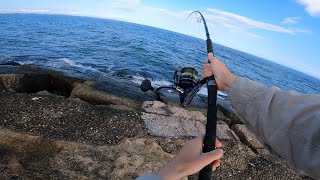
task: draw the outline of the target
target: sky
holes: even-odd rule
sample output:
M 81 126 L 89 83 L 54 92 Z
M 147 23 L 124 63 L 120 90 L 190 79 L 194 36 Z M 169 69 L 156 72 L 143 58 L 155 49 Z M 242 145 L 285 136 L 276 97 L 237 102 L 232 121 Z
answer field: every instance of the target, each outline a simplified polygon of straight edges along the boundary
M 196 22 L 196 17 L 192 17 L 186 21 L 186 17 L 194 10 L 198 10 L 202 12 L 206 18 L 213 41 L 220 44 L 252 54 L 301 71 L 320 79 L 320 0 L 237 0 L 123 0 L 18 0 L 0 0 L 0 13 L 32 13 L 61 14 L 85 16 L 113 19 L 147 25 L 169 30 L 193 36 L 199 38 L 205 38 L 204 31 L 202 25 Z

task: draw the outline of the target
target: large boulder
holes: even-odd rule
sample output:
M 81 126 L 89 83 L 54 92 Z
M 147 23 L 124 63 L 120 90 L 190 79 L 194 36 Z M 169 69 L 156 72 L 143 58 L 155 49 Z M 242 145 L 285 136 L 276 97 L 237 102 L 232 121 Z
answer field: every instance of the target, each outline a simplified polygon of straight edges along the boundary
M 86 83 L 79 83 L 77 84 L 76 84 L 71 93 L 70 97 L 77 98 L 79 98 L 84 101 L 88 102 L 92 104 L 100 105 L 102 104 L 106 105 L 110 104 L 119 105 L 123 105 L 128 106 L 135 107 L 136 105 L 132 100 L 124 98 L 121 98 L 117 96 L 100 91 L 96 90 Z
M 205 133 L 205 128 L 203 124 L 198 121 L 191 120 L 178 117 L 153 114 L 146 113 L 142 113 L 142 119 L 143 119 L 148 130 L 150 134 L 155 136 L 170 137 L 180 138 L 183 137 L 196 137 Z

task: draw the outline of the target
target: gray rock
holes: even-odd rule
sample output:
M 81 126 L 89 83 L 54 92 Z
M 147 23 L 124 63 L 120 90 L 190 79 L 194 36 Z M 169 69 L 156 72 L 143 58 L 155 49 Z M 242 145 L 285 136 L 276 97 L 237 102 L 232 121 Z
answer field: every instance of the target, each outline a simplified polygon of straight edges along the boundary
M 142 105 L 142 109 L 144 112 L 156 114 L 160 115 L 164 115 L 169 116 L 173 114 L 169 111 L 169 110 L 166 104 L 160 101 L 144 101 Z
M 111 104 L 106 106 L 112 109 L 118 110 L 131 111 L 135 111 L 135 109 L 127 106 L 121 105 L 117 105 Z
M 182 118 L 170 116 L 156 115 L 157 114 L 142 113 L 142 119 L 143 119 L 150 134 L 156 136 L 169 137 L 173 137 L 177 138 L 182 137 L 196 137 L 205 133 L 205 128 L 203 124 L 197 121 L 187 120 Z
M 167 162 L 173 156 L 163 151 L 177 152 L 188 138 L 181 139 L 162 137 L 150 137 L 145 131 L 145 124 L 138 112 L 124 110 L 117 110 L 107 106 L 97 106 L 85 103 L 80 103 L 66 99 L 49 97 L 45 96 L 35 101 L 30 100 L 35 94 L 15 93 L 2 92 L 0 96 L 0 148 L 0 179 L 10 179 L 14 178 L 25 179 L 134 179 L 140 176 L 152 172 Z M 292 171 L 283 163 L 267 159 L 256 154 L 247 146 L 234 140 L 222 140 L 224 155 L 221 160 L 221 165 L 213 174 L 213 179 L 228 179 L 232 180 L 245 179 L 270 179 L 297 180 L 303 178 Z M 191 121 L 181 117 L 179 121 Z M 164 139 L 173 139 L 169 142 L 165 142 Z M 190 178 L 188 179 L 197 179 L 196 175 Z M 226 124 L 219 120 L 218 124 Z M 155 143 L 154 138 L 161 142 Z M 6 128 L 15 129 L 15 131 L 6 129 Z M 22 122 L 17 124 L 17 120 Z
M 13 93 L 4 93 L 0 95 L 0 127 L 8 127 L 23 132 L 28 132 L 33 134 L 60 140 L 80 142 L 91 144 L 107 144 L 118 143 L 122 140 L 129 137 L 142 136 L 146 135 L 147 133 L 145 126 L 140 114 L 135 111 L 121 109 L 121 110 L 109 107 L 110 106 L 95 106 L 90 104 L 63 98 L 44 96 L 22 93 L 17 94 Z
M 151 173 L 157 168 L 159 168 L 169 161 L 172 157 L 174 156 L 163 151 L 161 147 L 152 139 L 148 138 L 142 139 L 126 139 L 120 144 L 111 148 L 111 155 L 114 159 L 115 166 L 110 175 L 110 179 L 133 179 L 138 176 L 142 176 L 146 174 Z
M 136 107 L 136 105 L 132 100 L 124 98 L 120 98 L 116 96 L 100 91 L 94 89 L 90 86 L 86 84 L 83 84 L 79 83 L 77 84 L 76 84 L 71 93 L 70 97 L 77 98 L 79 98 L 84 101 L 88 102 L 92 104 L 101 105 L 105 104 L 106 105 L 110 104 L 119 105 L 123 105 L 127 106 Z
M 166 105 L 165 103 L 158 101 L 145 101 L 142 106 L 143 111 L 150 113 L 161 115 L 178 117 L 192 120 L 196 120 L 201 122 L 204 123 L 206 122 L 206 118 L 203 114 L 202 112 L 196 111 L 189 111 L 180 107 L 173 106 L 169 105 Z
M 223 113 L 221 110 L 217 109 L 217 119 L 222 121 L 229 125 L 231 124 L 231 119 L 227 118 Z
M 236 125 L 231 126 L 231 128 L 238 136 L 241 140 L 241 141 L 247 145 L 251 148 L 256 150 L 259 149 L 264 149 L 264 147 L 262 143 L 255 137 L 255 135 L 248 130 L 245 125 L 236 124 Z
M 150 173 L 159 168 L 171 159 L 173 155 L 164 152 L 160 146 L 151 138 L 128 138 L 122 141 L 118 145 L 108 146 L 100 146 L 71 142 L 44 139 L 44 138 L 16 132 L 6 129 L 1 128 L 0 131 L 0 179 L 11 179 L 12 176 L 16 176 L 20 179 L 134 179 L 145 174 Z
M 227 124 L 223 123 L 218 123 L 217 126 L 217 138 L 223 140 L 229 140 L 240 141 L 239 137 L 235 134 L 235 132 L 231 130 Z
M 29 66 L 0 66 L 0 88 L 11 89 L 15 90 L 17 92 L 35 93 L 41 91 L 46 90 L 55 94 L 63 95 L 68 97 L 70 94 L 75 82 L 81 82 L 81 80 L 75 78 L 67 77 L 62 73 L 45 69 Z
M 58 97 L 62 98 L 63 97 L 64 99 L 64 96 L 62 96 L 48 92 L 47 90 L 42 90 L 44 91 L 40 91 L 36 93 L 37 95 L 46 96 L 54 97 Z

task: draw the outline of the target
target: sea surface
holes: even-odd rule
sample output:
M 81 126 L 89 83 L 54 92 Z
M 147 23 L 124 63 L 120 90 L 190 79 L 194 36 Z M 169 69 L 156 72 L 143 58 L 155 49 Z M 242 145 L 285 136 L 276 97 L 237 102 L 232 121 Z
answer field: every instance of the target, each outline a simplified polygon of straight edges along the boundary
M 196 67 L 200 75 L 202 64 L 206 58 L 206 46 L 204 40 L 165 30 L 131 23 L 105 19 L 57 15 L 19 14 L 0 14 L 0 64 L 13 61 L 23 64 L 34 65 L 62 71 L 72 76 L 77 76 L 95 79 L 101 79 L 113 77 L 130 81 L 137 86 L 145 78 L 150 78 L 155 86 L 171 84 L 174 71 L 186 66 Z M 240 51 L 217 44 L 214 47 L 216 57 L 223 61 L 232 72 L 238 75 L 246 77 L 269 86 L 276 86 L 286 90 L 293 90 L 301 93 L 320 94 L 320 80 L 300 72 L 258 57 Z M 199 94 L 207 94 L 204 87 Z M 225 94 L 220 92 L 221 97 Z

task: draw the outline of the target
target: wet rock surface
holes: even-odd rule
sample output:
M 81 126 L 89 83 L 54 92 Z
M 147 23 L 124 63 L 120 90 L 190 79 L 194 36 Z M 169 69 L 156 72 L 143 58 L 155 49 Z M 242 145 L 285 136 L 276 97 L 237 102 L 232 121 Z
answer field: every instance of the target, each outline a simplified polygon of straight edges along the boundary
M 0 179 L 133 179 L 144 174 L 151 172 L 164 164 L 177 153 L 187 140 L 204 132 L 206 109 L 199 109 L 201 102 L 196 108 L 190 107 L 188 111 L 179 107 L 156 101 L 149 102 L 153 97 L 152 93 L 143 94 L 141 93 L 131 98 L 129 85 L 122 94 L 116 82 L 110 81 L 108 91 L 104 91 L 93 81 L 78 80 L 36 68 L 21 67 L 17 73 L 17 67 L 3 65 L 0 69 Z M 265 149 L 258 149 L 254 152 L 254 146 L 243 142 L 250 136 L 246 133 L 238 135 L 231 130 L 230 126 L 237 127 L 242 123 L 222 109 L 218 114 L 218 136 L 222 141 L 225 154 L 221 160 L 221 166 L 213 174 L 213 179 L 303 179 L 299 175 L 293 172 L 281 161 L 272 155 Z M 69 97 L 77 85 L 89 92 L 94 102 L 79 96 Z M 45 81 L 26 81 L 24 74 L 29 74 L 40 79 L 44 77 Z M 16 87 L 29 87 L 30 82 L 36 87 L 45 87 L 43 88 L 36 88 L 29 93 Z M 163 127 L 152 133 L 149 127 L 151 123 L 153 127 Z M 142 106 L 137 107 L 130 104 L 130 98 L 136 106 L 140 101 Z M 196 174 L 188 179 L 197 179 Z M 132 92 L 138 91 L 139 87 L 135 87 Z M 29 84 L 28 86 L 20 86 L 21 83 Z M 104 100 L 107 95 L 109 100 Z M 50 80 L 49 76 L 55 78 Z

